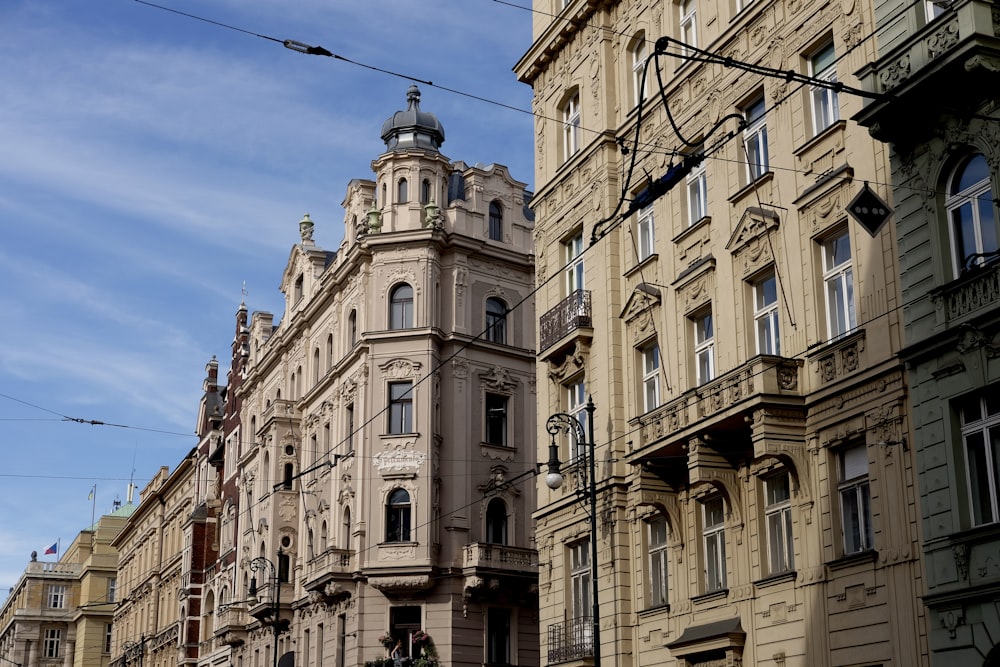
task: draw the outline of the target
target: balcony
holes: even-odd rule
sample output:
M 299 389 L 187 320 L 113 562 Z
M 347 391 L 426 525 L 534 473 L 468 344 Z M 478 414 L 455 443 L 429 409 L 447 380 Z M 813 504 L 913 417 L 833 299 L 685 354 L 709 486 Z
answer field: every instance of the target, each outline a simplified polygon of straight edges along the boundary
M 350 591 L 344 587 L 344 583 L 351 582 L 356 568 L 356 554 L 351 550 L 330 548 L 306 562 L 304 573 L 304 588 L 312 594 L 319 595 L 329 602 L 338 598 L 350 595 Z
M 543 315 L 540 319 L 539 326 L 540 332 L 539 351 L 544 352 L 572 333 L 580 329 L 590 329 L 592 325 L 592 317 L 591 292 L 587 290 L 576 290 Z
M 696 425 L 701 431 L 719 424 L 735 415 L 742 415 L 767 400 L 769 404 L 780 403 L 799 404 L 802 393 L 801 361 L 787 358 L 761 355 L 752 359 L 745 364 L 707 383 L 686 392 L 677 398 L 631 421 L 631 425 L 640 427 L 637 451 L 663 441 L 682 436 L 688 428 Z M 743 420 L 738 419 L 740 427 Z
M 471 574 L 475 571 L 485 571 L 523 573 L 536 575 L 538 567 L 538 552 L 533 549 L 486 543 L 471 543 L 464 546 L 464 561 L 463 566 L 467 574 Z
M 1000 301 L 1000 263 L 994 262 L 988 265 L 971 269 L 958 279 L 931 292 L 938 312 L 937 321 L 950 327 L 961 324 L 986 310 L 995 309 Z
M 594 652 L 593 631 L 593 619 L 588 616 L 568 620 L 562 623 L 548 625 L 547 642 L 548 649 L 547 660 L 548 664 L 561 663 L 593 657 Z
M 230 606 L 222 605 L 216 615 L 214 637 L 220 644 L 231 645 L 241 645 L 246 637 L 246 627 L 250 620 L 243 602 Z

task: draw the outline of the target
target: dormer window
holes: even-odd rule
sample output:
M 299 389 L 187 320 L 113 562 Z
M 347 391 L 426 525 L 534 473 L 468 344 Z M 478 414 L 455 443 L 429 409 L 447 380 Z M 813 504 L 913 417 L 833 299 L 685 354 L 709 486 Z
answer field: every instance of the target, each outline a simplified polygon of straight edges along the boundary
M 294 302 L 296 303 L 302 299 L 304 292 L 304 277 L 301 273 L 296 279 L 294 284 L 293 297 Z

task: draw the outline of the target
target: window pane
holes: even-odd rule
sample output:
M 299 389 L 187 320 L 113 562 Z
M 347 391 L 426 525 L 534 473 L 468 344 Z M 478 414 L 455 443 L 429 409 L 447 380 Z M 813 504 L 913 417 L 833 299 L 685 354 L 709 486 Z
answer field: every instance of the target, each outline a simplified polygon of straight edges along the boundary
M 953 185 L 951 194 L 956 194 L 977 185 L 981 182 L 989 179 L 989 169 L 985 157 L 981 154 L 976 154 L 969 159 L 967 163 L 958 175 Z
M 841 473 L 841 477 L 842 481 L 850 480 L 867 475 L 868 471 L 867 453 L 865 446 L 858 446 L 843 451 L 841 455 L 842 468 Z
M 986 445 L 982 431 L 966 435 L 966 444 L 968 460 L 973 521 L 976 526 L 995 521 L 991 497 L 990 469 L 991 458 L 986 451 Z

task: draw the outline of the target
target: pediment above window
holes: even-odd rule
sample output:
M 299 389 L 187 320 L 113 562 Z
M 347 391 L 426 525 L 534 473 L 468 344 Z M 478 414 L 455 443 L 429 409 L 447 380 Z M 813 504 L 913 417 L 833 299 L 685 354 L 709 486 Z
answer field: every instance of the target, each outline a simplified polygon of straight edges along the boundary
M 780 222 L 777 213 L 772 210 L 755 207 L 748 207 L 742 216 L 725 248 L 736 256 L 747 250 L 758 246 L 762 240 L 766 240 L 766 236 L 771 230 L 779 227 Z
M 647 313 L 656 306 L 661 303 L 661 294 L 659 290 L 645 282 L 641 282 L 635 287 L 619 317 L 630 323 L 642 314 Z

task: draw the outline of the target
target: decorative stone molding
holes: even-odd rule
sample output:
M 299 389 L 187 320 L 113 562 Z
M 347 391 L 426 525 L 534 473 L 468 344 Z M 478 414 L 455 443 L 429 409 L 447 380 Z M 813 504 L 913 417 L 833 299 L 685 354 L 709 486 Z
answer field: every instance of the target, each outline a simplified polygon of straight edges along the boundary
M 589 357 L 589 344 L 582 340 L 577 340 L 574 347 L 573 351 L 566 355 L 561 364 L 557 365 L 551 361 L 549 363 L 549 378 L 554 382 L 559 383 L 581 371 L 585 368 Z
M 514 392 L 518 383 L 512 376 L 508 369 L 495 366 L 486 373 L 480 375 L 480 380 L 483 387 L 489 390 L 506 394 L 512 395 Z
M 968 580 L 969 570 L 969 563 L 968 559 L 969 553 L 969 549 L 967 544 L 956 544 L 952 546 L 952 552 L 956 566 L 957 571 L 961 580 Z
M 433 582 L 429 575 L 414 575 L 410 576 L 379 577 L 373 576 L 369 577 L 368 583 L 377 590 L 384 593 L 413 593 L 427 590 L 433 586 Z
M 396 358 L 378 366 L 384 378 L 389 379 L 408 379 L 416 376 L 421 366 L 420 362 L 417 362 L 401 358 Z
M 395 472 L 416 471 L 422 466 L 427 457 L 425 453 L 405 448 L 409 445 L 415 444 L 411 441 L 407 443 L 400 443 L 396 448 L 383 450 L 372 457 L 373 465 L 382 474 Z

